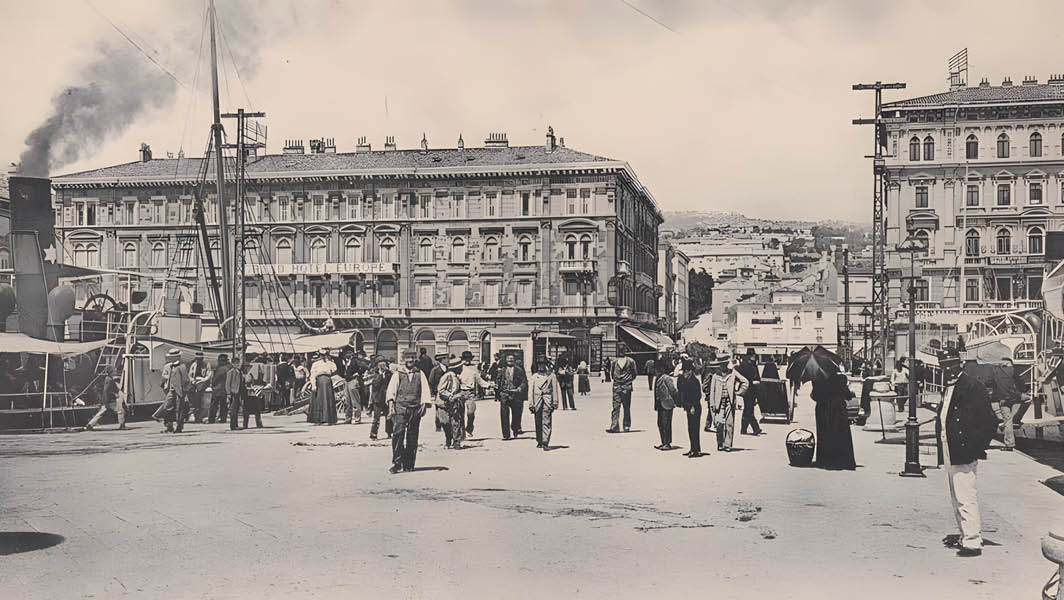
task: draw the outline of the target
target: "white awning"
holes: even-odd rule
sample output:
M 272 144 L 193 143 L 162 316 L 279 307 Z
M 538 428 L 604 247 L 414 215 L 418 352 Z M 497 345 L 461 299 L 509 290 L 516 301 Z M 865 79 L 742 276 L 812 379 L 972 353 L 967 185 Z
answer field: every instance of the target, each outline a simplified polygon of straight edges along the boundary
M 110 340 L 102 340 L 90 342 L 58 342 L 33 338 L 21 333 L 6 333 L 0 333 L 0 352 L 24 352 L 40 354 L 49 354 L 67 356 L 73 356 L 83 354 L 106 346 Z
M 642 344 L 656 350 L 665 347 L 670 347 L 675 346 L 675 342 L 663 334 L 659 332 L 627 325 L 619 325 L 621 330 Z

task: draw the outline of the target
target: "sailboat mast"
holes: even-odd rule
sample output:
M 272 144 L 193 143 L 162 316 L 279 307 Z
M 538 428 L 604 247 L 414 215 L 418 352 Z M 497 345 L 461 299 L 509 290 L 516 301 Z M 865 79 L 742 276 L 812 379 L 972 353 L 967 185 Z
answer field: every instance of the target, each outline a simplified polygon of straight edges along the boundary
M 218 306 L 218 324 L 224 323 L 226 318 L 234 314 L 232 293 L 233 287 L 230 231 L 228 222 L 229 208 L 225 193 L 225 181 L 221 117 L 219 96 L 216 33 L 216 17 L 214 0 L 210 0 L 209 13 L 213 109 L 214 120 L 212 127 L 216 177 L 216 187 L 219 211 L 219 226 L 222 276 L 223 280 L 222 291 L 224 306 Z

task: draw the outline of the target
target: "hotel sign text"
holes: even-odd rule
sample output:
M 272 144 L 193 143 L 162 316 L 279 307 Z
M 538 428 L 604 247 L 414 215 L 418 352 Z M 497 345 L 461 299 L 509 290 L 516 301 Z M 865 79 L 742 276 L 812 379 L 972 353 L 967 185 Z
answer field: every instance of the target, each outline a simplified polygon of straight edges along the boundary
M 390 275 L 395 273 L 395 265 L 391 263 L 301 263 L 297 264 L 251 264 L 245 265 L 248 275 L 260 275 L 275 274 L 279 276 L 296 275 L 326 275 L 335 274 L 342 275 L 365 274 L 386 274 Z

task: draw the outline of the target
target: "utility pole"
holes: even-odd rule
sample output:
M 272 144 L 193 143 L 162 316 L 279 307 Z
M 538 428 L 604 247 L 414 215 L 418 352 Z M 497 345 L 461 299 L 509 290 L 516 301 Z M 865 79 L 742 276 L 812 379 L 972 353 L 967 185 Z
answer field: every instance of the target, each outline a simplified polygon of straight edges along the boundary
M 881 114 L 882 98 L 882 89 L 905 89 L 906 83 L 885 83 L 877 81 L 869 84 L 861 83 L 851 86 L 854 91 L 875 90 L 875 110 L 873 119 L 855 119 L 851 122 L 856 125 L 874 124 L 874 153 L 865 157 L 873 159 L 873 257 L 873 312 L 871 336 L 873 349 L 878 351 L 878 357 L 885 368 L 887 349 L 887 337 L 889 329 L 888 304 L 888 286 L 885 261 L 885 227 L 886 223 L 884 211 L 885 179 L 885 156 L 883 150 L 887 142 L 886 127 Z M 879 345 L 877 349 L 877 337 Z
M 849 248 L 844 246 L 843 251 L 844 304 L 844 315 L 843 352 L 842 359 L 848 371 L 852 372 L 852 352 L 851 329 L 850 290 L 849 265 Z M 864 357 L 867 359 L 867 350 Z

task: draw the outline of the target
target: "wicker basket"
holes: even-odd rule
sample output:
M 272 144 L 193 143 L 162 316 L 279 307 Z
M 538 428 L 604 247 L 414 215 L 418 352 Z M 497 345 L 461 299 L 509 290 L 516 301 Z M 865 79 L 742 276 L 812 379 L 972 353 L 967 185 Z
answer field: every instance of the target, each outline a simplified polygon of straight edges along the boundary
M 786 447 L 790 465 L 798 467 L 808 467 L 812 465 L 815 451 L 815 437 L 813 433 L 805 429 L 799 428 L 791 431 L 786 437 Z

